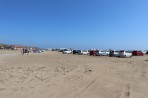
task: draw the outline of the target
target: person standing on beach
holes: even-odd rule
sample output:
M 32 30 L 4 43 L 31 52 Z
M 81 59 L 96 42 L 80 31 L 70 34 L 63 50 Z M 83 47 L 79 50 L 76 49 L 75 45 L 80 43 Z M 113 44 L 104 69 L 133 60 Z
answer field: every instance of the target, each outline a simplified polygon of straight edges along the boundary
M 24 48 L 21 49 L 21 54 L 24 55 Z

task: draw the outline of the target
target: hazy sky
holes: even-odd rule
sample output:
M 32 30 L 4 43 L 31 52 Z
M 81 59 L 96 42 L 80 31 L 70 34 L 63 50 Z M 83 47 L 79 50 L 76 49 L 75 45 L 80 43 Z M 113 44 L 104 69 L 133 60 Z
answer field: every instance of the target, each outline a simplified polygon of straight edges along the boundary
M 90 49 L 90 48 L 107 49 L 148 49 L 148 44 L 147 46 L 148 38 L 148 0 L 0 0 L 0 43 L 16 44 L 25 45 L 30 45 L 41 47 L 52 47 L 50 48 L 58 47 Z

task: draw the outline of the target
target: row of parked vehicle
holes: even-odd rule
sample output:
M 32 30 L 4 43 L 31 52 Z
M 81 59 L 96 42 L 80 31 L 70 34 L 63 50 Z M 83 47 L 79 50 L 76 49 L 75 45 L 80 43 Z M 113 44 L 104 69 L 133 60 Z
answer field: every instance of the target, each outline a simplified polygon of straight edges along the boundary
M 143 56 L 144 54 L 148 54 L 148 50 L 147 52 L 137 51 L 138 50 L 130 51 L 122 50 L 118 51 L 114 50 L 74 50 L 68 49 L 65 49 L 58 51 L 61 52 L 64 54 L 74 54 L 83 55 L 98 56 L 102 56 L 117 57 L 123 57 L 121 58 L 136 56 Z
M 89 51 L 87 50 L 71 50 L 65 49 L 62 51 L 61 52 L 64 54 L 75 54 L 84 55 L 88 55 L 89 53 Z M 59 51 L 59 52 L 60 52 L 60 51 Z
M 91 50 L 90 53 L 90 57 L 92 55 L 99 56 L 103 56 L 116 57 L 127 57 L 138 56 L 142 56 L 145 54 L 141 51 L 130 51 L 122 50 L 118 51 L 112 50 L 107 51 L 95 50 Z

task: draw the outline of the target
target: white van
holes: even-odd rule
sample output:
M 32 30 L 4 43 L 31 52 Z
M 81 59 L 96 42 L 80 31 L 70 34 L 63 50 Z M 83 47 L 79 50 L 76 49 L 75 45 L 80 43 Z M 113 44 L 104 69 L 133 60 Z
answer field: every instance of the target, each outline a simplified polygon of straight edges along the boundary
M 99 50 L 96 52 L 96 56 L 108 56 L 109 55 L 109 51 Z
M 72 50 L 64 49 L 63 52 L 63 54 L 71 54 L 72 52 Z
M 132 53 L 129 51 L 122 50 L 120 51 L 119 52 L 118 57 L 124 57 L 122 58 L 128 57 L 132 57 Z
M 88 50 L 78 50 L 78 54 L 81 55 L 88 55 L 89 54 Z
M 100 55 L 101 54 L 103 56 L 108 56 L 109 55 L 109 51 L 105 50 L 107 51 L 101 51 Z

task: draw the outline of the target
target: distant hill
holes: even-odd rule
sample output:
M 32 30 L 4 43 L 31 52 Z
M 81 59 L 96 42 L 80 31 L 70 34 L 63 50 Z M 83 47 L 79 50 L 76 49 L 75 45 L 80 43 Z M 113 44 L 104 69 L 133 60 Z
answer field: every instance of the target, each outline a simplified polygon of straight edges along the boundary
M 39 49 L 41 48 L 31 46 L 27 46 L 17 45 L 12 45 L 0 43 L 0 49 L 4 49 L 15 50 L 17 48 L 28 48 Z
M 14 45 L 12 45 L 4 44 L 0 43 L 0 49 L 13 49 Z

